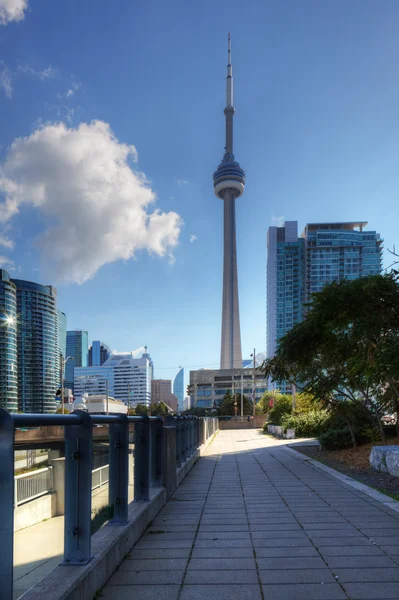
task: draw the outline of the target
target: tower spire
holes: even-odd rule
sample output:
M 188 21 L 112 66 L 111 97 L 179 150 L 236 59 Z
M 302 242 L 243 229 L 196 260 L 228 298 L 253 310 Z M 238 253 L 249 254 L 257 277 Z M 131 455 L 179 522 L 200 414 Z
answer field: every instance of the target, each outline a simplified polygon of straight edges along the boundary
M 231 37 L 229 32 L 228 34 L 228 62 L 227 67 L 226 90 L 226 108 L 232 106 L 233 106 L 233 76 L 232 72 L 231 53 Z

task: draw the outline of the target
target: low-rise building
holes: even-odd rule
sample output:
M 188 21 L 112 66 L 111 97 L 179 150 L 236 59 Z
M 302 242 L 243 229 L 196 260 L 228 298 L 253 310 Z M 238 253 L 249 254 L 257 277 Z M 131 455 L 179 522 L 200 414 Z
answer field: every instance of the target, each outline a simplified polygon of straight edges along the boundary
M 191 400 L 191 406 L 206 408 L 210 408 L 217 407 L 220 403 L 225 395 L 229 390 L 233 393 L 246 395 L 251 402 L 252 398 L 254 383 L 254 378 L 253 369 L 247 368 L 236 368 L 234 369 L 227 369 L 213 370 L 203 369 L 195 371 L 190 371 L 190 378 L 189 393 Z M 267 389 L 267 384 L 263 375 L 255 370 L 255 401 L 258 402 L 263 394 Z

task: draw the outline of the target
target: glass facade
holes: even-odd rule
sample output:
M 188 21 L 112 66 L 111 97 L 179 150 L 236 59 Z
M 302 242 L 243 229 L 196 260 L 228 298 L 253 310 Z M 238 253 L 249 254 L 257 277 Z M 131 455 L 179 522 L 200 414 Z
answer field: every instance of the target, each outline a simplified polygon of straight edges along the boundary
M 364 276 L 380 274 L 382 266 L 382 241 L 379 234 L 374 231 L 364 231 L 363 227 L 368 224 L 365 222 L 354 223 L 308 224 L 302 234 L 306 248 L 306 299 L 310 299 L 312 293 L 320 291 L 326 284 L 346 279 L 351 280 Z
M 178 408 L 180 411 L 184 410 L 184 368 L 181 368 L 177 374 L 174 380 L 173 387 L 173 391 L 174 395 L 178 398 Z
M 74 357 L 65 364 L 65 387 L 74 390 L 74 371 L 75 367 L 88 367 L 88 332 L 83 330 L 77 330 L 73 331 L 67 331 L 66 342 L 66 356 Z
M 55 394 L 59 386 L 60 372 L 59 326 L 58 321 L 57 296 L 55 288 L 17 279 L 11 279 L 16 288 L 17 302 L 17 348 L 18 370 L 18 408 L 24 412 L 46 413 L 54 412 L 56 407 Z
M 15 285 L 11 282 L 9 275 L 5 270 L 0 269 L 0 407 L 11 412 L 16 412 L 18 409 L 18 380 L 17 375 L 18 371 L 17 358 L 17 310 L 16 289 Z
M 89 349 L 88 354 L 88 366 L 101 366 L 107 360 L 112 356 L 112 352 L 108 346 L 104 342 L 98 341 L 93 341 Z

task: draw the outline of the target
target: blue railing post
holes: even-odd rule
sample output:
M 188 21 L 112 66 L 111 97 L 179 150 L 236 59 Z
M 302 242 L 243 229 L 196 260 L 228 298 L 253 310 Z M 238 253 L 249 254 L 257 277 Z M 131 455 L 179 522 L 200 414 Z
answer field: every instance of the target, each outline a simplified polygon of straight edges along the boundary
M 163 456 L 163 417 L 158 417 L 151 421 L 151 484 L 155 487 L 162 487 L 163 478 L 162 474 Z
M 192 417 L 190 431 L 190 447 L 191 453 L 192 455 L 195 451 L 195 423 L 196 417 Z
M 92 488 L 92 422 L 90 416 L 82 411 L 73 412 L 80 417 L 80 424 L 72 424 L 65 427 L 65 503 L 64 532 L 64 561 L 60 564 L 67 565 L 85 565 L 91 560 L 91 510 Z
M 14 522 L 14 423 L 12 417 L 7 411 L 0 409 L 0 588 L 2 597 L 13 599 L 13 562 Z
M 129 434 L 129 425 L 127 415 L 119 415 L 120 423 L 109 423 L 109 504 L 112 509 L 112 516 L 108 523 L 110 525 L 125 525 L 128 521 L 128 477 L 129 479 L 128 466 Z
M 182 417 L 181 424 L 180 443 L 181 441 L 181 461 L 182 463 L 186 461 L 187 457 L 186 442 L 186 435 L 187 421 L 187 417 Z
M 134 502 L 145 502 L 149 500 L 150 466 L 150 418 L 147 416 L 143 416 L 140 421 L 135 421 L 135 438 L 134 461 Z
M 179 468 L 182 462 L 182 441 L 181 443 L 182 437 L 182 418 L 180 417 L 175 417 L 176 425 L 176 464 Z

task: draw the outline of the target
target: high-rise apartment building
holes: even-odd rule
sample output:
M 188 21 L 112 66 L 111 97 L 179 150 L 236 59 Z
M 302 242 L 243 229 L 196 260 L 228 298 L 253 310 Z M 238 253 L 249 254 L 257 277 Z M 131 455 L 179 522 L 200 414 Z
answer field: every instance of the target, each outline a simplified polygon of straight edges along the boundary
M 344 279 L 351 280 L 364 276 L 380 274 L 382 266 L 382 241 L 379 234 L 374 231 L 363 230 L 367 226 L 367 222 L 344 222 L 342 223 L 317 223 L 307 224 L 301 236 L 305 241 L 306 261 L 306 274 L 305 297 L 310 301 L 311 294 L 320 290 L 327 284 L 333 281 L 339 281 Z
M 72 331 L 67 331 L 66 344 L 66 355 L 74 358 L 67 362 L 65 366 L 65 387 L 74 390 L 74 369 L 77 367 L 87 367 L 88 361 L 88 332 L 83 330 L 76 330 Z
M 7 271 L 0 269 L 0 407 L 11 412 L 16 412 L 18 409 L 18 382 L 17 375 L 18 371 L 17 356 L 17 311 L 16 288 L 12 282 Z
M 66 315 L 62 311 L 58 309 L 58 319 L 59 341 L 59 347 L 61 356 L 65 359 L 66 357 L 66 341 L 67 323 L 67 319 Z
M 269 228 L 267 238 L 267 248 L 268 252 L 267 261 L 267 357 L 275 355 L 278 340 L 297 323 L 301 321 L 303 316 L 304 282 L 305 267 L 304 262 L 304 240 L 298 237 L 298 221 L 287 221 L 283 226 L 279 227 L 274 226 Z
M 56 405 L 55 394 L 59 386 L 60 378 L 60 363 L 59 330 L 57 302 L 57 293 L 54 287 L 17 279 L 11 279 L 16 288 L 17 306 L 17 345 L 18 367 L 18 408 L 24 412 L 34 412 L 41 413 L 54 412 Z
M 112 354 L 112 352 L 108 345 L 101 341 L 93 341 L 89 349 L 88 354 L 88 366 L 101 366 Z
M 77 397 L 85 392 L 98 394 L 105 393 L 105 383 L 108 379 L 108 391 L 115 399 L 120 400 L 133 407 L 139 403 L 149 406 L 151 402 L 151 383 L 153 376 L 153 364 L 150 356 L 146 351 L 141 358 L 135 358 L 133 353 L 121 353 L 112 355 L 102 366 L 83 367 L 75 367 L 74 374 L 74 396 Z
M 174 380 L 173 387 L 173 391 L 174 395 L 178 398 L 178 410 L 183 412 L 184 408 L 184 399 L 185 395 L 184 384 L 184 369 L 185 368 L 181 367 L 178 372 Z
M 282 227 L 269 227 L 267 241 L 267 357 L 271 357 L 275 354 L 279 340 L 296 324 L 302 320 L 304 315 L 304 303 L 311 301 L 311 294 L 322 290 L 325 285 L 333 281 L 350 280 L 365 276 L 381 273 L 382 263 L 382 241 L 378 232 L 365 230 L 366 222 L 320 223 L 307 224 L 301 236 L 298 238 L 298 222 L 288 220 Z M 284 392 L 291 392 L 291 387 L 285 381 L 274 385 Z

